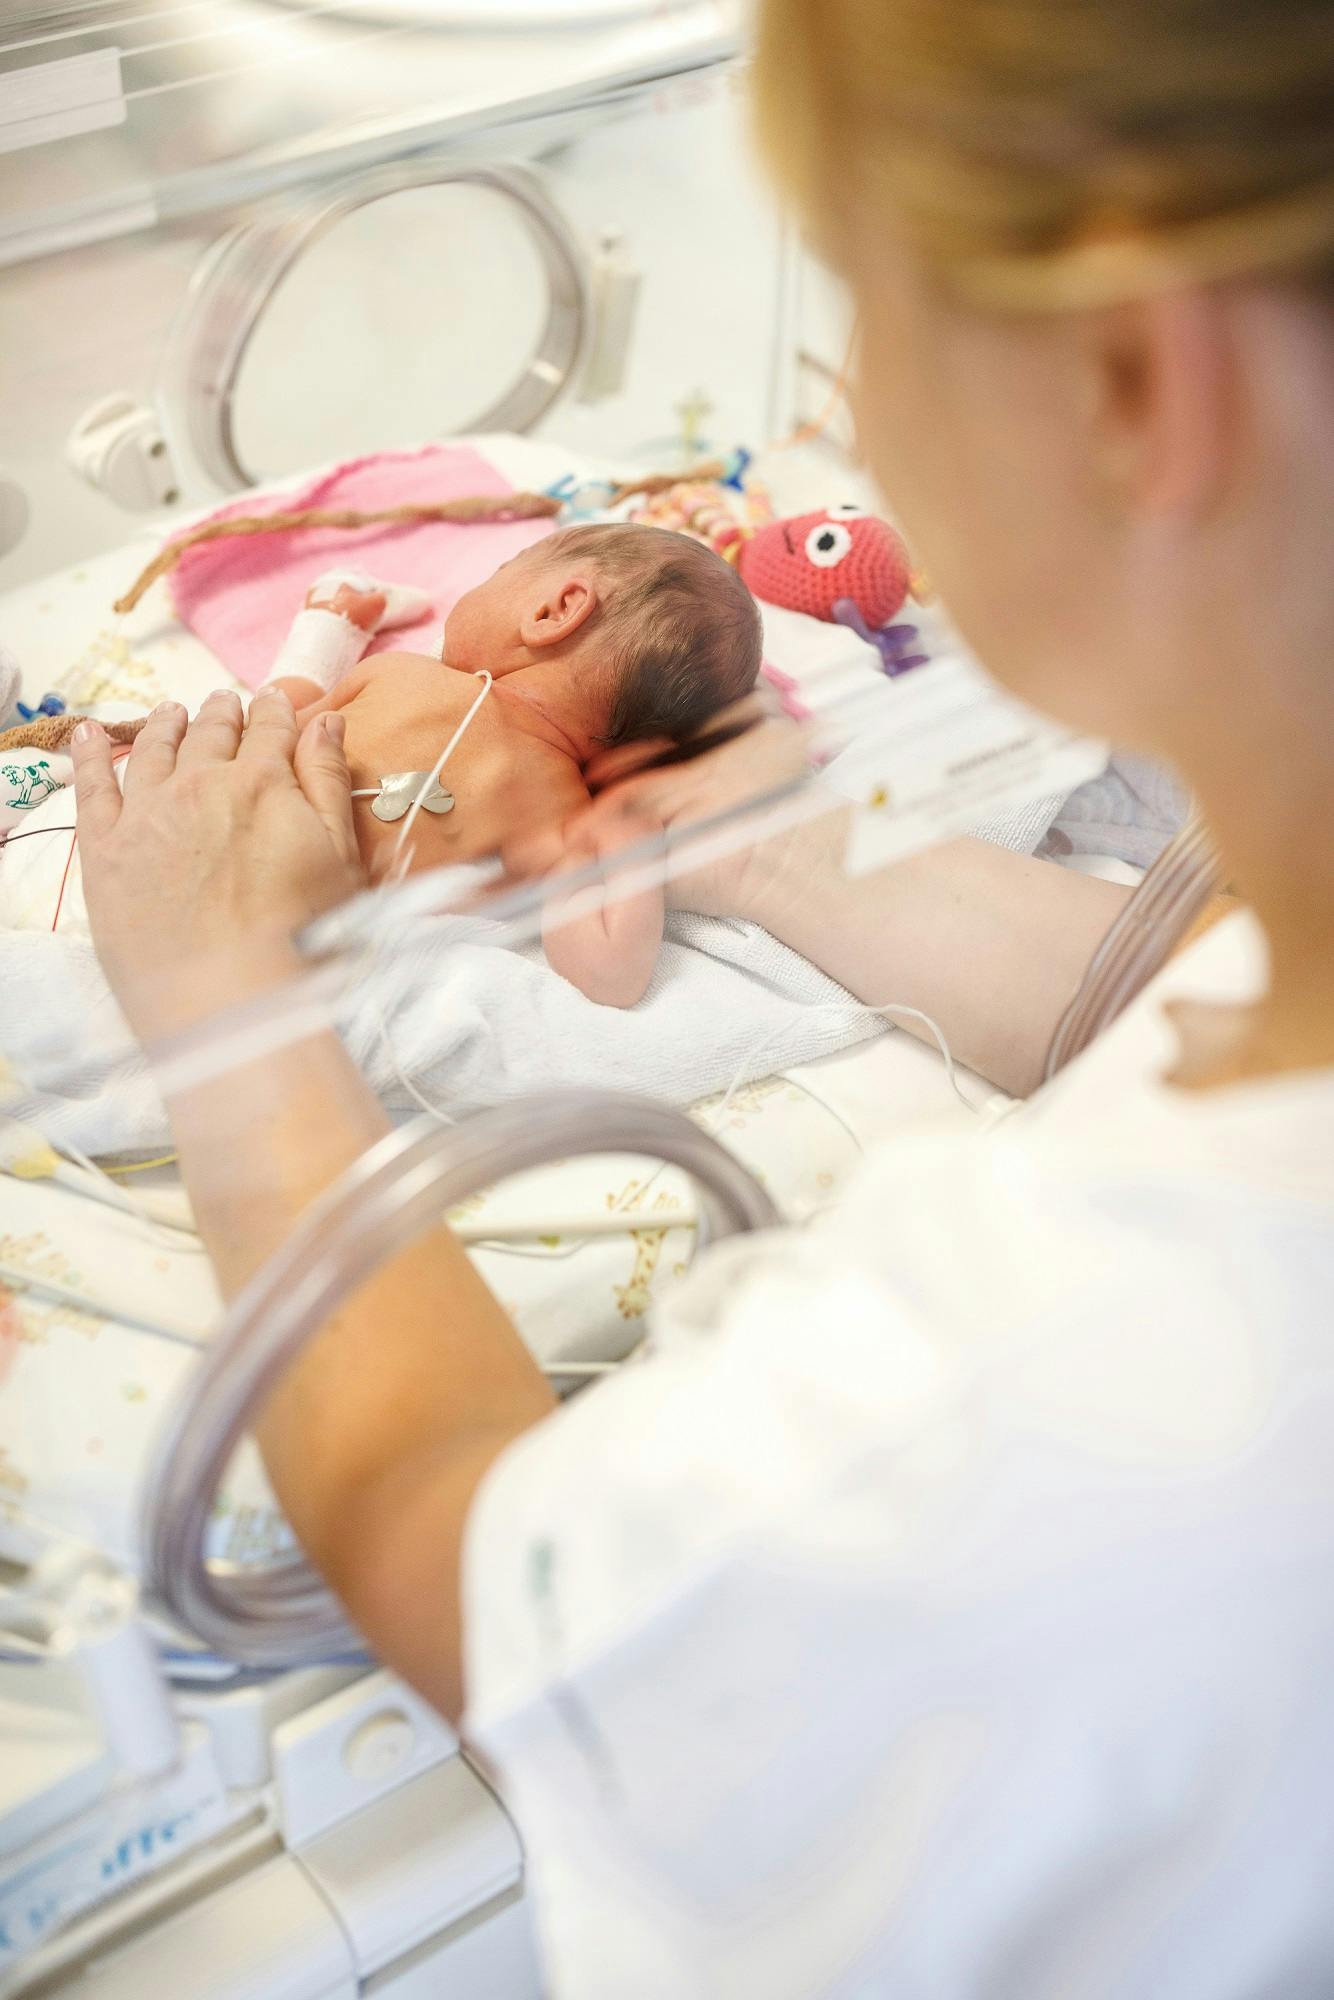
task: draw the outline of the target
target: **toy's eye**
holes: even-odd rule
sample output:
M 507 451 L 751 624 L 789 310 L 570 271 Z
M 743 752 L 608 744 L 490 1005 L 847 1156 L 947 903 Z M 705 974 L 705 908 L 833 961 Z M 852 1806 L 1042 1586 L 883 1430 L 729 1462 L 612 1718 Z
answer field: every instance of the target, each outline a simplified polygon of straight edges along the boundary
M 827 520 L 809 530 L 805 543 L 805 554 L 814 566 L 830 568 L 837 566 L 851 550 L 852 538 L 847 528 L 839 523 Z
M 867 514 L 867 510 L 855 502 L 843 502 L 830 507 L 826 510 L 829 518 L 833 520 L 847 520 L 865 518 Z

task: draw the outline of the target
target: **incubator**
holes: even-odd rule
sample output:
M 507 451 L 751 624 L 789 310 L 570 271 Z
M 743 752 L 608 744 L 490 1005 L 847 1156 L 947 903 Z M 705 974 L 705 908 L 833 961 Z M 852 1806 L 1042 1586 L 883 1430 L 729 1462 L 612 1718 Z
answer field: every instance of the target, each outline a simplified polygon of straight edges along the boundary
M 744 579 L 761 604 L 763 665 L 756 691 L 717 703 L 676 742 L 630 740 L 589 771 L 599 837 L 539 871 L 476 849 L 485 746 L 504 708 L 489 671 L 412 756 L 373 762 L 362 809 L 386 824 L 374 888 L 307 927 L 297 978 L 154 1049 L 150 1075 L 111 1008 L 77 912 L 79 857 L 57 772 L 0 854 L 5 879 L 0 1400 L 0 1992 L 245 1996 L 538 1994 L 519 1829 L 450 1729 L 374 1661 L 290 1541 L 246 1435 L 283 1365 L 369 1271 L 446 1214 L 563 1394 L 636 1357 L 650 1308 L 709 1240 L 818 1213 L 877 1136 L 916 1116 L 982 1121 L 1005 1106 L 893 992 L 861 1005 L 789 943 L 711 905 L 699 883 L 740 882 L 800 828 L 823 827 L 855 884 L 956 833 L 1055 854 L 1063 801 L 1091 784 L 1127 788 L 1103 750 L 1028 712 L 991 684 L 951 630 L 850 454 L 842 397 L 849 333 L 840 300 L 781 230 L 750 167 L 743 96 L 744 20 L 727 3 L 612 0 L 105 1 L 9 14 L 0 66 L 0 641 L 19 661 L 23 707 L 127 721 L 167 695 L 194 706 L 218 684 L 253 690 L 307 583 L 326 572 L 425 591 L 431 618 L 405 629 L 405 650 L 440 661 L 440 623 L 468 590 L 566 524 L 682 528 Z M 342 1179 L 224 1315 L 173 1173 L 160 1096 L 333 1021 L 396 1117 L 396 1131 Z M 1157 862 L 1074 1000 L 1052 1057 L 1058 1067 L 1115 1011 L 1215 883 L 1202 833 L 1175 844 L 1165 811 Z M 606 1005 L 557 972 L 561 933 L 653 907 L 659 953 L 635 1006 Z

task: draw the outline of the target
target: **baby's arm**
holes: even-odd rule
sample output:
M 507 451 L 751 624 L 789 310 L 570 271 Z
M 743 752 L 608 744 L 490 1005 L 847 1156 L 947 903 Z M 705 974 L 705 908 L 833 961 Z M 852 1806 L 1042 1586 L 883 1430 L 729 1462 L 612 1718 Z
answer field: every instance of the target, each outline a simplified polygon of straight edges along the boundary
M 381 589 L 365 589 L 330 576 L 311 586 L 266 684 L 286 693 L 297 711 L 312 710 L 347 672 L 359 663 L 383 619 L 387 598 Z M 282 672 L 288 664 L 301 667 L 309 665 L 313 672 Z
M 325 700 L 324 692 L 317 683 L 301 677 L 284 675 L 272 677 L 265 685 L 285 693 L 303 722 L 310 719 L 309 715 L 302 715 L 302 711 L 309 710 L 312 715 L 318 705 Z
M 552 968 L 596 1003 L 627 1008 L 637 1003 L 647 990 L 661 949 L 666 895 L 660 883 L 568 921 L 562 921 L 562 904 L 556 901 L 545 919 L 543 940 L 546 957 Z M 632 824 L 592 814 L 568 828 L 564 842 L 564 861 L 570 868 L 611 856 L 657 829 L 648 819 Z M 615 885 L 617 871 L 609 870 L 608 881 Z

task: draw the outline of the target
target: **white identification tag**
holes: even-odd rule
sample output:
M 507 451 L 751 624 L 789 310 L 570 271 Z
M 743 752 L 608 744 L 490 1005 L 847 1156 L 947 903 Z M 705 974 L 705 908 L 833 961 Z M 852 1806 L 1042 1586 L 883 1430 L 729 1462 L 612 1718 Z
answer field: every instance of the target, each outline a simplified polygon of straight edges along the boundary
M 1063 798 L 1106 768 L 1108 748 L 1042 717 L 999 688 L 962 649 L 934 653 L 929 664 L 895 678 L 876 678 L 858 695 L 854 723 L 849 727 L 846 704 L 840 703 L 845 745 L 823 770 L 825 783 L 856 804 L 845 855 L 846 873 L 856 876 L 1046 798 Z

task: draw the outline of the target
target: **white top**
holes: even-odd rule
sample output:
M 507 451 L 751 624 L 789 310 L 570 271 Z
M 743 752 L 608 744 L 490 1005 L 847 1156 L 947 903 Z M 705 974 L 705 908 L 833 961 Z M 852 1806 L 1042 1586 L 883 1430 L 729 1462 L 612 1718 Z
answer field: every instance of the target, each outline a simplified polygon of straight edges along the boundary
M 1334 1985 L 1334 1073 L 1194 1097 L 1126 1077 L 1162 1029 L 1143 1005 L 1042 1106 L 978 1140 L 924 1136 L 883 1145 L 834 1215 L 807 1233 L 720 1247 L 658 1323 L 658 1357 L 580 1399 L 503 1455 L 472 1511 L 465 1586 L 471 1739 L 494 1764 L 528 1846 L 553 1995 L 563 2000 L 776 2000 L 812 1995 L 904 2000 L 1179 2000 L 1316 1996 Z

